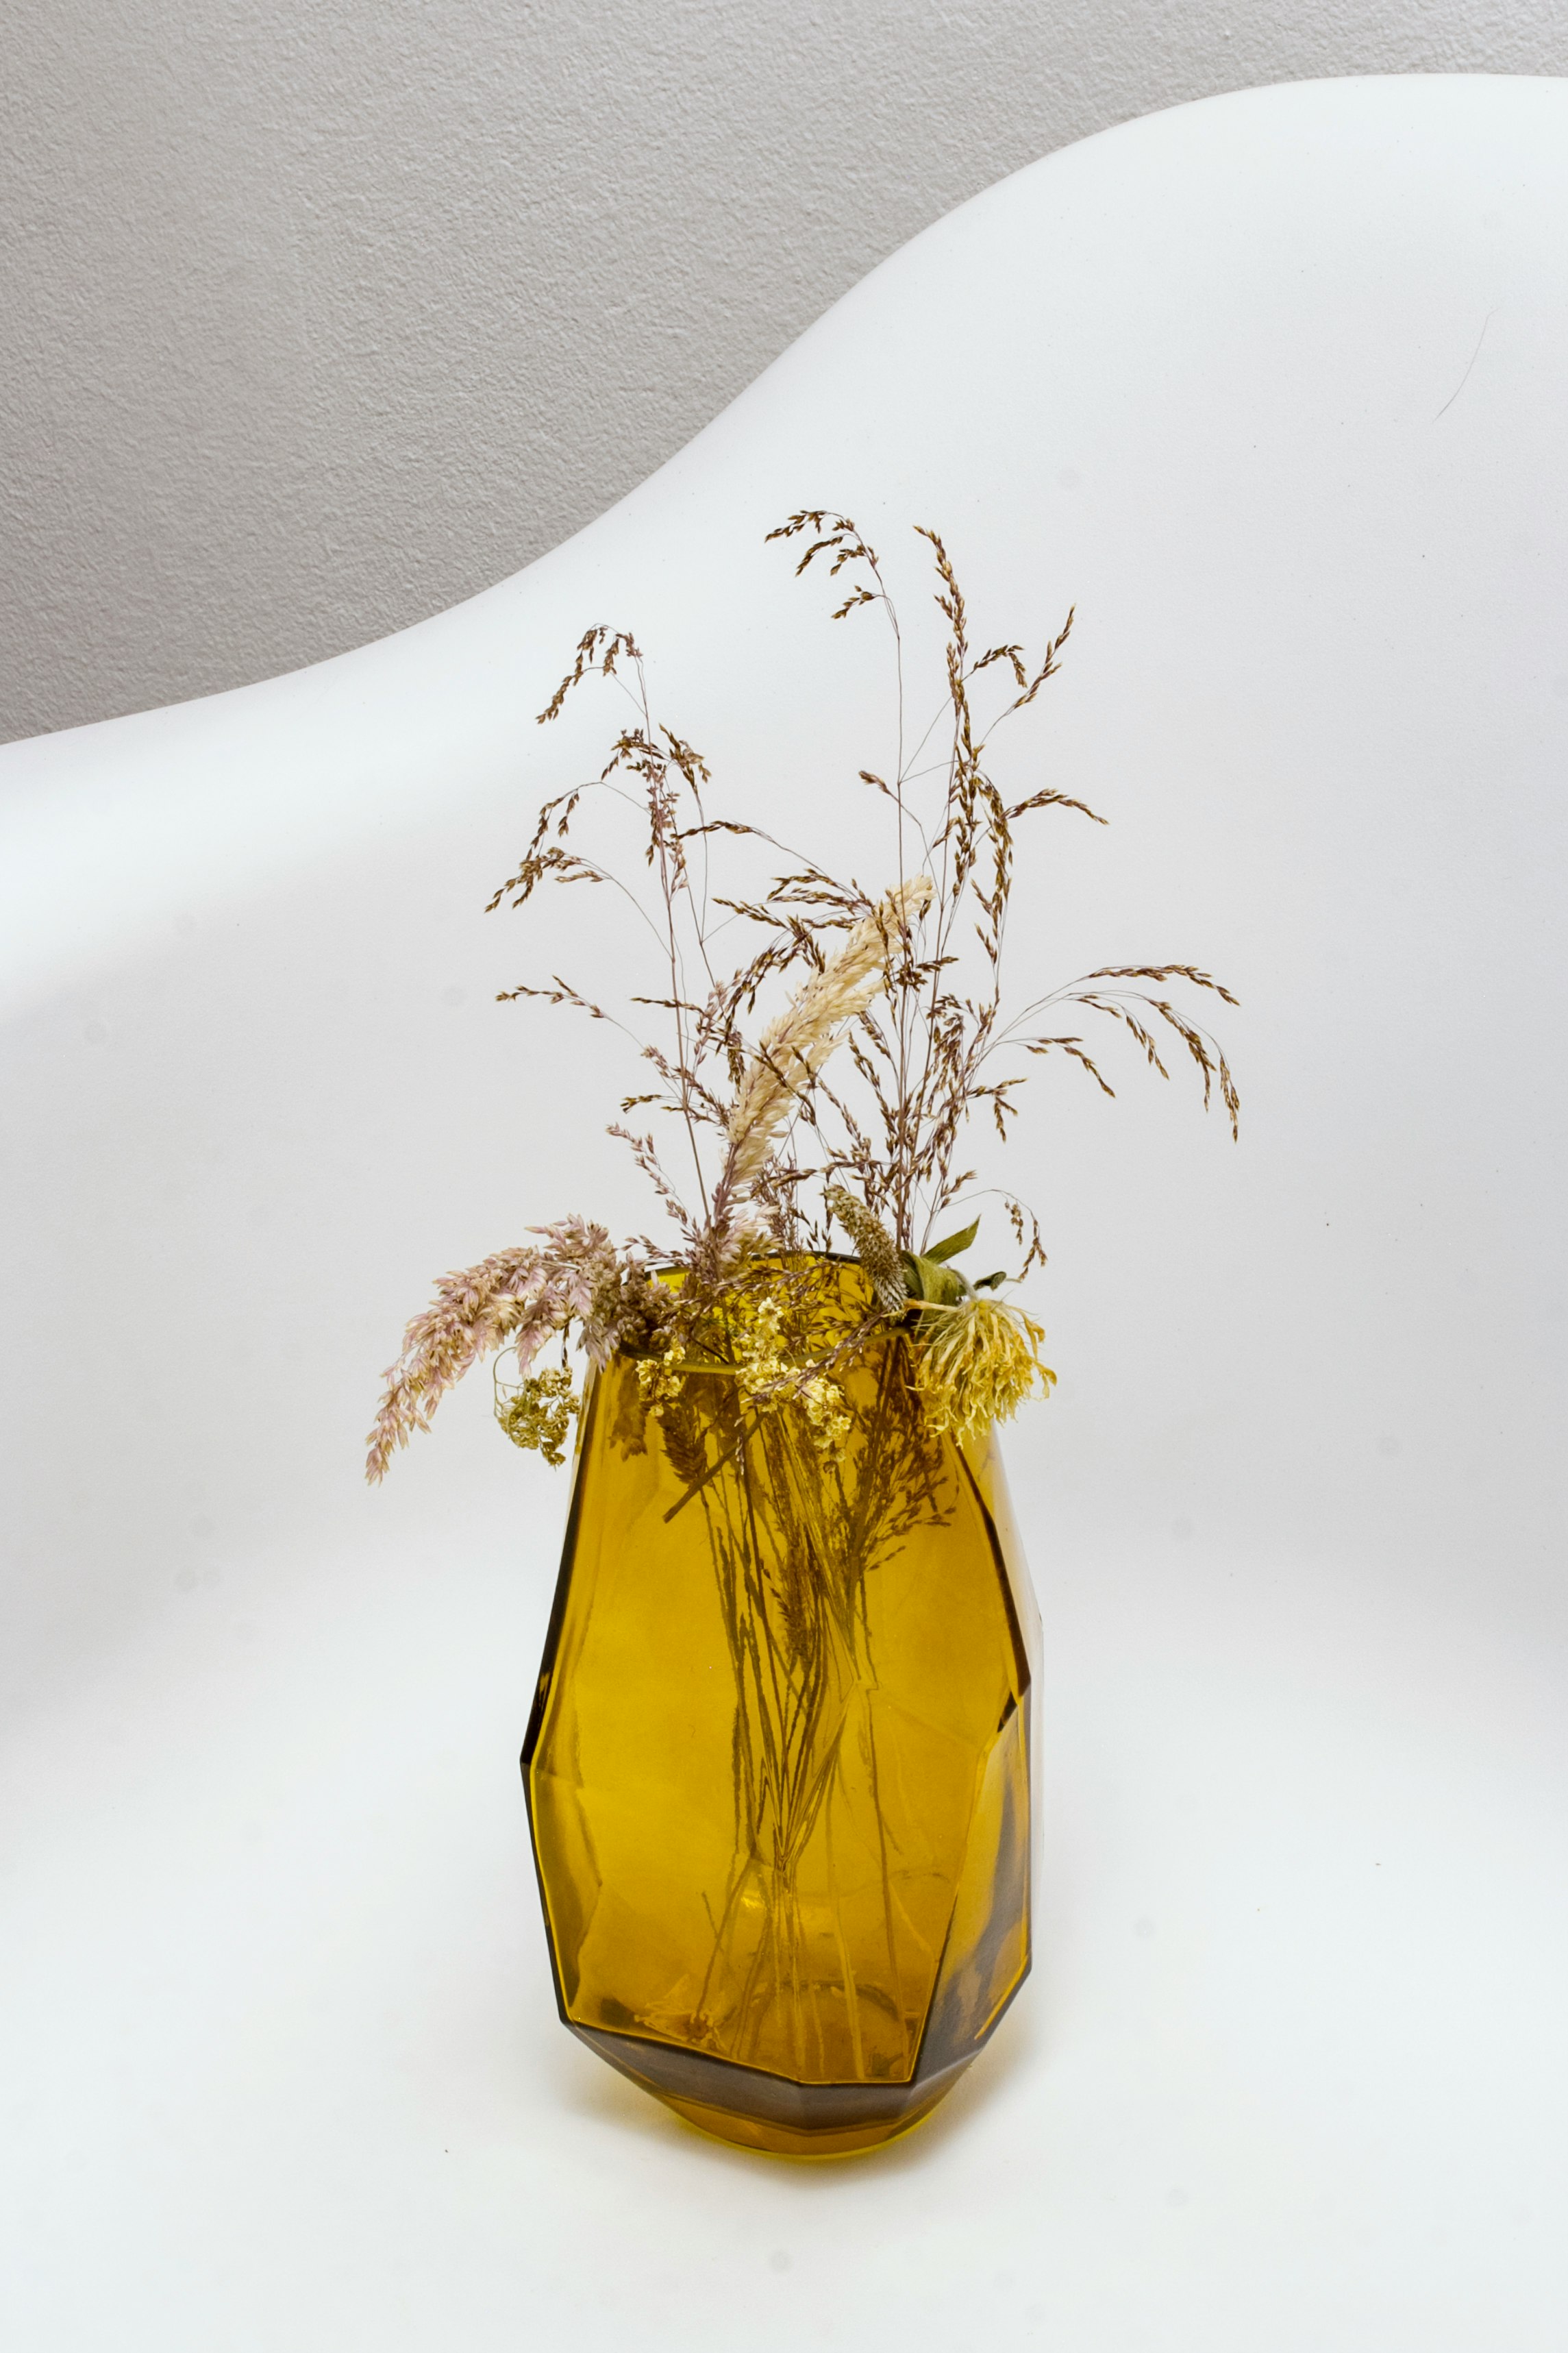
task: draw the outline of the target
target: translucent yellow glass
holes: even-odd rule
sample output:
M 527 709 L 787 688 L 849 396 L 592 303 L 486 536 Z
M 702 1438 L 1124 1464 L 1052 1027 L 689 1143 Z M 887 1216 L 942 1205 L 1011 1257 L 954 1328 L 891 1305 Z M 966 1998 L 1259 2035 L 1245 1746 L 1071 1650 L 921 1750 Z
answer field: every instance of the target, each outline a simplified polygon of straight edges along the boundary
M 747 1412 L 724 1373 L 687 1375 L 679 1414 L 649 1415 L 637 1362 L 620 1358 L 593 1385 L 584 1415 L 563 1567 L 522 1761 L 562 2019 L 597 2052 L 702 2129 L 755 2148 L 804 2156 L 839 2155 L 893 2137 L 929 2113 L 985 2042 L 1029 1964 L 1029 1661 L 1034 1610 L 994 1447 L 964 1452 L 931 1434 L 910 1389 L 908 1344 L 893 1335 L 875 1343 L 840 1378 L 853 1429 L 834 1451 L 801 1403 Z

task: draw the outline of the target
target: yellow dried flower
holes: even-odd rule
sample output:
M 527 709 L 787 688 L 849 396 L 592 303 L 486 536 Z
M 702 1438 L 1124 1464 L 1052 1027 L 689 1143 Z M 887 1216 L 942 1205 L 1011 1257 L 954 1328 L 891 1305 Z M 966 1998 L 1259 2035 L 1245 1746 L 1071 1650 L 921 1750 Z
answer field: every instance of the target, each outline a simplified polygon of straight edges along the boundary
M 961 1440 L 980 1436 L 993 1422 L 1009 1419 L 1037 1388 L 1047 1397 L 1058 1377 L 1038 1356 L 1044 1329 L 1018 1306 L 978 1294 L 950 1306 L 929 1304 L 921 1312 L 921 1344 L 914 1380 L 934 1430 L 951 1430 Z
M 669 1434 L 669 1414 L 685 1405 L 683 1383 L 688 1371 L 724 1369 L 733 1375 L 742 1404 L 753 1414 L 771 1414 L 791 1405 L 802 1408 L 814 1449 L 826 1461 L 841 1462 L 855 1422 L 842 1386 L 826 1375 L 812 1372 L 793 1355 L 784 1332 L 785 1307 L 777 1297 L 752 1297 L 731 1301 L 726 1314 L 727 1354 L 721 1365 L 694 1363 L 682 1341 L 671 1334 L 658 1353 L 643 1357 L 636 1366 L 639 1389 L 647 1407 Z
M 783 1342 L 781 1304 L 775 1300 L 766 1298 L 754 1303 L 744 1303 L 731 1314 L 736 1373 L 742 1397 L 750 1403 L 770 1405 L 778 1401 L 774 1393 L 789 1370 Z
M 679 1399 L 685 1356 L 684 1345 L 677 1333 L 669 1333 L 659 1350 L 638 1358 L 636 1367 L 639 1389 L 644 1401 L 657 1413 L 663 1405 Z
M 846 1394 L 837 1382 L 824 1376 L 816 1376 L 803 1383 L 799 1395 L 810 1430 L 815 1451 L 826 1461 L 836 1464 L 842 1463 L 854 1424 Z
M 570 1369 L 563 1366 L 527 1377 L 515 1391 L 504 1397 L 498 1394 L 496 1418 L 506 1434 L 521 1449 L 539 1451 L 546 1462 L 557 1468 L 563 1463 L 571 1426 L 580 1407 Z

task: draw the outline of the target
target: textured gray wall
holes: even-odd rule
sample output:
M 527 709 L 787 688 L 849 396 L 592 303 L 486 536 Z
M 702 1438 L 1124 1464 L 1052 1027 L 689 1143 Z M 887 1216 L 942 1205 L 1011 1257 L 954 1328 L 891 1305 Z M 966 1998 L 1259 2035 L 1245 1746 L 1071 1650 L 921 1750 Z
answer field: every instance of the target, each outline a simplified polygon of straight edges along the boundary
M 681 444 L 868 268 L 954 204 L 1059 144 L 1174 101 L 1283 79 L 1373 71 L 1568 71 L 1568 11 L 1554 0 L 38 0 L 9 20 L 0 66 L 0 739 L 213 691 L 310 661 L 406 624 L 510 573 L 609 505 Z

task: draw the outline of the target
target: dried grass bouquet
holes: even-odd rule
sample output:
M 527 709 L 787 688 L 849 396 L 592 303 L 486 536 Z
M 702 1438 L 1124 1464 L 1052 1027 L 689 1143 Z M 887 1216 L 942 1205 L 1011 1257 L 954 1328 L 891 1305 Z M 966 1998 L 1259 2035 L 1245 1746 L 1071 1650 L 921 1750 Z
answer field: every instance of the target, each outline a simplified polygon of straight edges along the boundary
M 748 1414 L 799 1404 L 815 1444 L 829 1461 L 845 1446 L 852 1420 L 837 1375 L 891 1325 L 901 1329 L 929 1428 L 972 1437 L 1053 1384 L 1039 1324 L 1000 1292 L 1045 1262 L 1037 1219 L 1011 1192 L 1000 1195 L 1016 1255 L 1014 1271 L 968 1278 L 954 1263 L 974 1242 L 979 1220 L 942 1230 L 975 1182 L 966 1141 L 977 1113 L 1004 1143 L 1032 1059 L 1064 1056 L 1112 1092 L 1073 1024 L 1087 1014 L 1118 1025 L 1163 1077 L 1162 1044 L 1173 1039 L 1237 1129 L 1237 1094 L 1222 1051 L 1177 1000 L 1184 988 L 1237 1001 L 1205 972 L 1186 964 L 1106 966 L 1009 1010 L 1001 993 L 1004 945 L 1019 828 L 1054 810 L 1103 822 L 1081 802 L 1046 787 L 1008 803 L 987 771 L 987 747 L 998 725 L 1032 706 L 1058 668 L 1073 616 L 1034 663 L 1013 642 L 973 650 L 964 601 L 942 538 L 925 528 L 946 635 L 944 687 L 934 717 L 918 731 L 908 723 L 903 638 L 877 554 L 847 517 L 806 510 L 768 535 L 801 543 L 796 575 L 820 563 L 847 590 L 832 618 L 879 607 L 896 655 L 899 756 L 890 777 L 861 769 L 859 784 L 886 805 L 886 871 L 876 887 L 839 877 L 753 823 L 710 813 L 709 769 L 693 745 L 653 716 L 642 654 L 629 633 L 594 627 L 538 723 L 550 723 L 590 676 L 611 681 L 630 705 L 603 770 L 543 806 L 524 857 L 489 904 L 523 908 L 544 884 L 608 884 L 628 895 L 657 944 L 651 987 L 631 1005 L 660 1018 L 660 1037 L 636 1040 L 656 1084 L 624 1100 L 616 1124 L 668 1220 L 662 1235 L 614 1242 L 605 1227 L 574 1217 L 439 1282 L 432 1303 L 409 1324 L 370 1438 L 367 1475 L 376 1481 L 457 1379 L 484 1356 L 510 1359 L 497 1415 L 514 1441 L 561 1462 L 579 1401 L 566 1351 L 572 1337 L 597 1369 L 619 1353 L 638 1359 L 641 1397 L 677 1453 L 684 1375 L 724 1370 Z M 865 1272 L 856 1306 L 816 1278 L 839 1237 Z M 630 806 L 639 837 L 641 875 L 592 849 Z M 559 977 L 509 992 L 614 1020 L 605 1008 Z M 717 891 L 712 868 L 725 857 L 775 866 L 763 889 Z M 650 1106 L 674 1125 L 667 1150 L 641 1118 Z M 721 936 L 740 934 L 748 953 L 732 963 Z M 562 1364 L 539 1370 L 539 1356 L 558 1339 Z

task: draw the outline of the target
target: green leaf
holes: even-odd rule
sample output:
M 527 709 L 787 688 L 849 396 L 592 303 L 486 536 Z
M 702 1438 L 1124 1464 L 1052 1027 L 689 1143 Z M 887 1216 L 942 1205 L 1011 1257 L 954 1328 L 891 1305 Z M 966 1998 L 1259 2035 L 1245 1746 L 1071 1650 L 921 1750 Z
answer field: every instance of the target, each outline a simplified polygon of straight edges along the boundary
M 945 1261 L 967 1249 L 973 1241 L 977 1233 L 980 1220 L 978 1216 L 969 1226 L 931 1248 L 924 1253 L 924 1257 L 940 1263 Z
M 998 1271 L 985 1277 L 975 1280 L 973 1287 L 977 1291 L 997 1289 L 1009 1279 L 1005 1271 Z
M 928 1254 L 922 1256 L 907 1252 L 902 1253 L 907 1285 L 911 1297 L 926 1303 L 954 1304 L 965 1294 L 967 1286 L 961 1273 L 940 1263 Z

